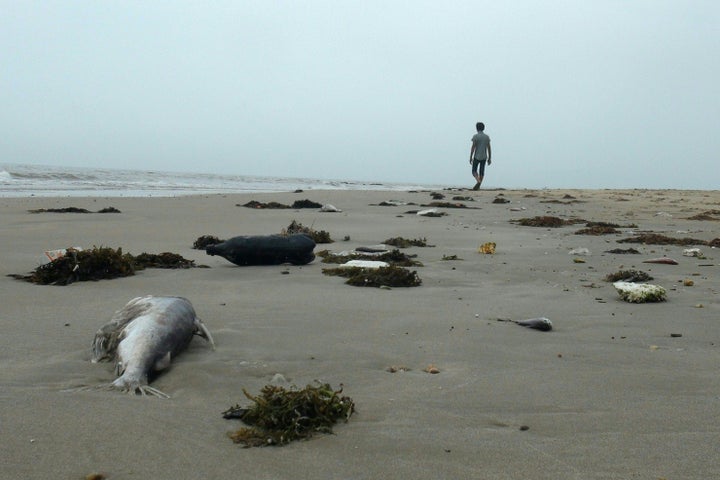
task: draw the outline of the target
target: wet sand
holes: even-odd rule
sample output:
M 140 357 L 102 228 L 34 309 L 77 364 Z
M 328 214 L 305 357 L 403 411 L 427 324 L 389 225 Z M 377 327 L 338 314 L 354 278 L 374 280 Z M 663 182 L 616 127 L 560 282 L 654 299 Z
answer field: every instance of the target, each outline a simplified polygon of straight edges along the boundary
M 710 241 L 720 237 L 720 220 L 689 220 L 689 216 L 720 209 L 720 191 L 587 190 L 493 191 L 444 191 L 445 201 L 465 204 L 468 208 L 439 208 L 448 215 L 435 218 L 406 213 L 434 201 L 428 192 L 313 191 L 285 193 L 159 198 L 0 198 L 0 320 L 0 422 L 2 478 L 82 478 L 97 471 L 109 479 L 247 478 L 260 479 L 412 478 L 553 479 L 708 479 L 720 472 L 720 376 L 720 251 L 698 244 L 706 259 L 682 256 L 684 246 L 617 243 L 641 231 Z M 98 390 L 67 393 L 64 389 L 110 382 L 114 378 L 112 364 L 91 364 L 89 347 L 95 331 L 133 297 L 149 294 L 186 296 L 216 338 L 215 352 L 198 337 L 152 385 L 172 396 L 166 400 Z M 329 233 L 336 243 L 316 247 L 338 252 L 395 238 L 424 239 L 433 247 L 413 247 L 402 251 L 417 256 L 421 287 L 387 289 L 348 287 L 341 278 L 323 275 L 320 258 L 305 266 L 240 267 L 190 247 L 200 235 L 233 236 L 278 233 L 294 220 Z M 357 403 L 357 413 L 330 434 L 280 447 L 242 449 L 226 436 L 241 423 L 222 419 L 221 412 L 237 403 L 247 404 L 242 388 L 256 394 L 278 373 L 300 388 L 317 380 L 340 386 Z M 131 277 L 61 286 L 40 286 L 12 279 L 7 274 L 27 273 L 45 261 L 43 251 L 68 246 L 121 248 L 130 254 L 173 252 L 210 267 L 181 270 L 146 269 Z M 667 290 L 667 302 L 647 304 L 624 303 L 604 276 L 622 269 L 644 270 Z M 618 223 L 621 233 L 599 236 L 575 235 L 583 224 L 553 228 L 520 226 L 509 221 L 543 215 Z M 235 206 L 253 200 L 290 204 L 303 198 L 336 206 L 342 213 L 326 213 L 313 209 L 266 210 Z M 552 332 L 534 331 L 499 319 L 519 320 L 543 316 L 553 321 Z M 72 207 L 95 211 L 112 205 L 119 214 L 28 213 L 31 209 Z M 642 261 L 663 255 L 676 259 L 679 265 L 647 264 Z M 482 243 L 496 242 L 495 255 L 476 253 Z M 633 247 L 640 254 L 610 254 L 607 250 Z M 377 206 L 390 199 L 417 205 Z M 387 372 L 389 366 L 406 367 L 409 371 Z M 591 255 L 568 254 L 585 247 Z M 471 197 L 472 201 L 452 201 L 453 196 Z M 422 371 L 432 363 L 439 374 Z M 500 195 L 511 203 L 492 203 Z

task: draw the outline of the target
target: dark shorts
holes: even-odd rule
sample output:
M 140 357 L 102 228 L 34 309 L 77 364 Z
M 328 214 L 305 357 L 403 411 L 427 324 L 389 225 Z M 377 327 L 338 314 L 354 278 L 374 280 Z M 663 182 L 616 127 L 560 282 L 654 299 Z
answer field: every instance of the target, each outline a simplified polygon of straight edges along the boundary
M 481 160 L 473 159 L 472 168 L 472 174 L 475 175 L 476 173 L 480 176 L 484 176 L 484 172 L 486 163 L 486 160 Z

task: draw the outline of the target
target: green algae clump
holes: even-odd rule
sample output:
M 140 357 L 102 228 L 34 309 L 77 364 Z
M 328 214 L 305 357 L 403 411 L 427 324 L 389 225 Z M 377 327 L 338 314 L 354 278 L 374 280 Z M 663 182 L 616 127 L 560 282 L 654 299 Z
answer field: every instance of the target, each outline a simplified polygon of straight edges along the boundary
M 266 385 L 258 396 L 252 396 L 243 388 L 244 395 L 254 403 L 248 408 L 237 405 L 222 413 L 225 419 L 240 418 L 247 426 L 228 434 L 232 441 L 246 447 L 273 446 L 283 446 L 294 440 L 307 439 L 318 433 L 332 433 L 332 427 L 339 419 L 347 422 L 355 410 L 355 405 L 351 397 L 341 396 L 342 388 L 334 391 L 329 384 L 308 385 L 305 389 L 286 389 L 280 386 Z

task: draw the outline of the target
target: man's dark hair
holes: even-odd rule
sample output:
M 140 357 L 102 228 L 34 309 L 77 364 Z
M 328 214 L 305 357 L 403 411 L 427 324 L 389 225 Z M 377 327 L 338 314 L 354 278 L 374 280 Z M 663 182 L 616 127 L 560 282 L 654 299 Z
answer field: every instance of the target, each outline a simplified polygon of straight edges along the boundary
M 484 131 L 485 126 L 484 123 L 480 122 L 479 121 L 476 125 L 477 132 Z

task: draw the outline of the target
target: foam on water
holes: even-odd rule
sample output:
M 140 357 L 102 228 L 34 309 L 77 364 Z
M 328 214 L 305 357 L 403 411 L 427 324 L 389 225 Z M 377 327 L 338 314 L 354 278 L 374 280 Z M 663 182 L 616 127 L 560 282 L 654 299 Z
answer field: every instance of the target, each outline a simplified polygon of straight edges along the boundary
M 396 191 L 416 189 L 443 188 L 442 186 L 403 185 L 399 184 L 342 181 L 338 180 L 298 179 L 193 173 L 66 167 L 14 164 L 0 165 L 0 197 L 55 196 L 88 196 L 133 197 L 169 196 L 217 193 L 242 193 L 305 190 L 383 190 Z

